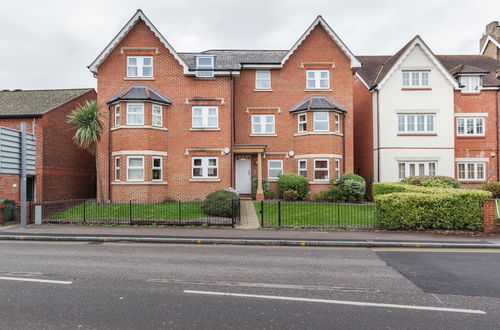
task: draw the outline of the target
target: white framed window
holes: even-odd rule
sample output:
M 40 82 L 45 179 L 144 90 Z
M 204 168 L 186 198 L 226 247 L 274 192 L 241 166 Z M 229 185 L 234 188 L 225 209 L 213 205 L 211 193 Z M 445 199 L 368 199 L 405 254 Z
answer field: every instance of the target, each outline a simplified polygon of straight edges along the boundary
M 457 164 L 458 180 L 463 181 L 485 181 L 486 179 L 485 171 L 486 167 L 486 162 L 458 162 Z
M 313 115 L 314 120 L 313 123 L 313 127 L 314 131 L 329 131 L 329 113 L 327 112 L 314 112 Z
M 435 114 L 397 114 L 398 122 L 398 133 L 414 133 L 418 134 L 427 133 L 435 133 Z
M 307 130 L 307 114 L 305 113 L 303 113 L 298 115 L 298 132 L 306 132 Z
M 412 176 L 425 175 L 429 175 L 433 176 L 436 175 L 436 170 L 437 162 L 412 161 L 410 162 L 398 162 L 398 176 L 400 180 L 404 179 L 404 178 Z
M 127 56 L 127 77 L 153 77 L 153 56 Z
M 119 105 L 115 105 L 114 110 L 114 125 L 116 126 L 120 126 L 120 107 Z
M 329 181 L 329 160 L 327 159 L 314 159 L 314 181 Z
M 485 136 L 484 117 L 457 117 L 457 136 Z
M 298 174 L 306 178 L 307 178 L 307 160 L 305 159 L 299 159 L 298 162 Z
M 258 89 L 267 90 L 271 89 L 271 71 L 256 71 L 256 75 L 255 76 L 256 80 L 255 89 Z
M 341 119 L 340 114 L 336 113 L 333 115 L 335 116 L 334 129 L 335 132 L 341 132 Z
M 214 106 L 192 106 L 192 128 L 218 128 L 218 107 Z
M 218 178 L 218 157 L 192 157 L 192 178 Z
M 275 159 L 271 159 L 273 160 L 268 160 L 268 179 L 278 179 L 278 175 L 282 174 L 283 172 L 283 160 Z
M 461 89 L 463 93 L 479 93 L 481 88 L 481 78 L 478 76 L 461 76 L 460 79 L 460 83 L 463 87 Z
M 159 156 L 153 156 L 152 159 L 152 181 L 162 181 L 163 179 L 163 158 Z
M 127 156 L 127 181 L 144 181 L 144 156 Z
M 163 124 L 162 107 L 161 105 L 153 104 L 152 107 L 152 126 L 157 126 L 161 127 Z
M 115 169 L 114 173 L 115 175 L 114 180 L 116 181 L 120 181 L 120 156 L 116 156 L 114 160 L 115 165 Z
M 269 115 L 265 114 L 267 115 L 252 115 L 252 134 L 274 134 L 275 132 L 275 115 Z
M 339 159 L 335 159 L 334 162 L 335 166 L 334 171 L 334 176 L 335 180 L 339 180 L 341 175 L 340 161 Z
M 306 88 L 309 89 L 329 89 L 330 87 L 330 71 L 328 70 L 306 70 Z
M 214 57 L 212 56 L 200 56 L 196 57 L 196 69 L 197 67 L 196 76 L 199 77 L 213 77 L 214 75 Z
M 430 71 L 403 71 L 402 74 L 402 84 L 403 88 L 429 88 L 430 86 Z
M 127 103 L 127 112 L 126 116 L 127 121 L 127 125 L 144 125 L 144 104 L 142 103 Z

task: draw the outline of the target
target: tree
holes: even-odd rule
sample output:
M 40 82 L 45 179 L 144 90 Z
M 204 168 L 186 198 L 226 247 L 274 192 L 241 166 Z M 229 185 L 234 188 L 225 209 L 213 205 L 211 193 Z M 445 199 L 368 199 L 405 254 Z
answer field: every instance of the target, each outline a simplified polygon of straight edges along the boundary
M 101 106 L 94 100 L 92 101 L 88 101 L 84 104 L 80 105 L 67 116 L 67 120 L 73 127 L 76 130 L 73 139 L 74 143 L 81 148 L 86 150 L 95 156 L 96 173 L 100 196 L 99 200 L 102 205 L 104 202 L 104 196 L 103 187 L 100 174 L 99 162 L 97 152 L 97 146 L 104 128 L 104 124 L 101 120 Z

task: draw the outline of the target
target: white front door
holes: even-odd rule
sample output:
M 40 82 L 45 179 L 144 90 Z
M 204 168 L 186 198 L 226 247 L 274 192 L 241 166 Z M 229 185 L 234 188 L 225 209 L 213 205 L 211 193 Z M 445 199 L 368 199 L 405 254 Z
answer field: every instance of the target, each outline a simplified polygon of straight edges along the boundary
M 236 171 L 236 189 L 238 193 L 243 194 L 251 194 L 251 156 L 236 156 L 235 167 Z

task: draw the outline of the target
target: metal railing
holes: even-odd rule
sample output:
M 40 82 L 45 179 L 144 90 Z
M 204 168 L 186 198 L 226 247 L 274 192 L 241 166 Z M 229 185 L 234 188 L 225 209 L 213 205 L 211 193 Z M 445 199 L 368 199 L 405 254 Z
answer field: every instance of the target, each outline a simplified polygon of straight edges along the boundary
M 255 203 L 256 211 L 262 228 L 320 228 L 343 229 L 376 229 L 375 203 L 367 202 L 349 203 L 316 202 L 298 201 L 294 202 L 280 201 L 263 201 Z
M 116 224 L 141 225 L 215 225 L 234 226 L 240 222 L 240 200 L 218 201 L 177 201 L 145 202 L 129 200 L 108 202 L 101 204 L 94 201 L 70 200 L 66 201 L 47 202 L 38 204 L 42 206 L 42 220 L 46 223 L 87 223 Z

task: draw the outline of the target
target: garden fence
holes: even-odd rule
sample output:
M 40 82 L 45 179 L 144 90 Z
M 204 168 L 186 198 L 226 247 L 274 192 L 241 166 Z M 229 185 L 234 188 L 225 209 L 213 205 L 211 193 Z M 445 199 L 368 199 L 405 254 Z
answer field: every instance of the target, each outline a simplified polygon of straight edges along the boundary
M 279 227 L 316 228 L 349 229 L 376 229 L 376 224 L 375 203 L 368 202 L 350 203 L 317 202 L 299 201 L 292 202 L 280 201 L 262 201 L 256 203 L 255 207 L 260 221 L 261 227 L 266 228 Z
M 89 223 L 143 225 L 151 224 L 164 225 L 224 225 L 234 226 L 240 222 L 240 200 L 220 201 L 164 201 L 160 202 L 122 201 L 108 202 L 101 204 L 93 200 L 69 200 L 67 201 L 47 202 L 31 205 L 30 210 L 33 214 L 31 218 L 34 219 L 34 210 L 36 205 L 42 205 L 42 220 L 46 223 Z

